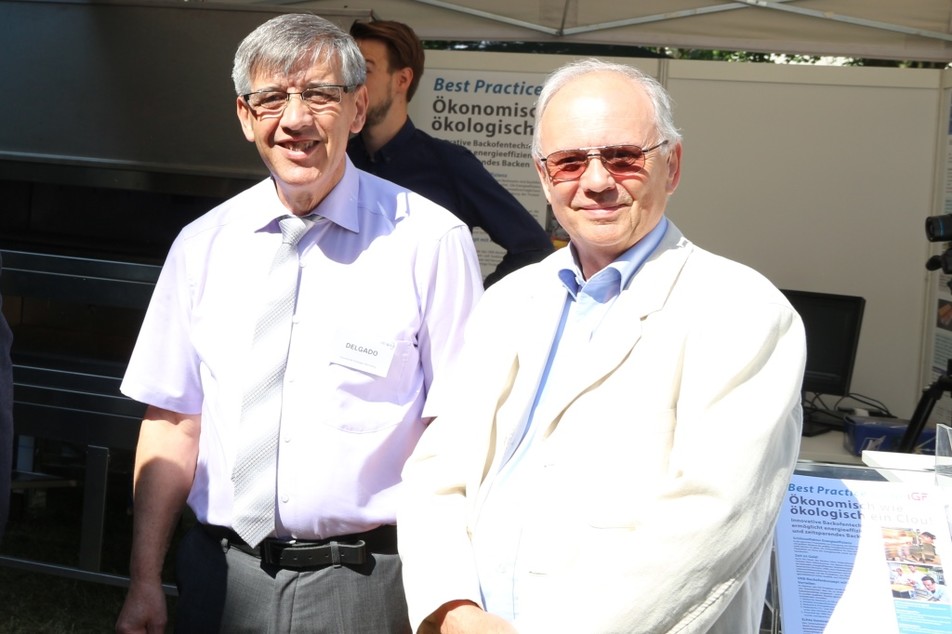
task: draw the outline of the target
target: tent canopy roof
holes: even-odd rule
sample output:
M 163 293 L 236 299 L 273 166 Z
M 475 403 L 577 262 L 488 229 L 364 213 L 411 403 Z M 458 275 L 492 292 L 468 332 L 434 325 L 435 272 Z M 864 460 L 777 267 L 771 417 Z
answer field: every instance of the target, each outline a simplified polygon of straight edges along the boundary
M 398 20 L 410 24 L 422 39 L 442 40 L 546 41 L 730 50 L 944 62 L 952 62 L 952 0 L 698 0 L 641 0 L 637 2 L 608 0 L 224 0 L 231 4 L 252 4 L 311 11 L 321 15 Z

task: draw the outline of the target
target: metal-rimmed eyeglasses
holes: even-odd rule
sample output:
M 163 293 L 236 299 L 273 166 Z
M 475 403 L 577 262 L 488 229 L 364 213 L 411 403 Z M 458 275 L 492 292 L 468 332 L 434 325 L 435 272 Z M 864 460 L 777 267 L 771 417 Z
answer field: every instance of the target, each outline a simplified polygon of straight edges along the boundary
M 322 84 L 307 88 L 300 92 L 289 92 L 274 90 L 261 90 L 241 95 L 256 116 L 266 118 L 280 116 L 286 108 L 292 95 L 298 95 L 302 101 L 312 112 L 316 113 L 330 105 L 341 102 L 343 94 L 353 90 L 355 86 L 332 84 Z
M 632 144 L 592 147 L 556 151 L 538 160 L 544 165 L 549 178 L 553 183 L 578 180 L 585 172 L 591 159 L 598 158 L 605 168 L 613 177 L 628 178 L 641 172 L 644 166 L 647 154 L 667 144 L 669 140 L 663 140 L 657 144 L 646 149 Z

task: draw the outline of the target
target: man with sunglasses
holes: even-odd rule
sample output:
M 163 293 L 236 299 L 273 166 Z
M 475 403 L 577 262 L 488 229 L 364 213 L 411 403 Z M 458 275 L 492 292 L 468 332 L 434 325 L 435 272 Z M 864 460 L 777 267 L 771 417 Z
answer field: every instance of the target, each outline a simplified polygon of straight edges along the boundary
M 398 513 L 405 583 L 412 624 L 422 632 L 680 632 L 757 633 L 769 571 L 773 528 L 796 458 L 801 423 L 800 392 L 805 356 L 804 327 L 781 292 L 755 271 L 705 251 L 686 239 L 666 216 L 666 207 L 681 178 L 682 145 L 665 90 L 655 79 L 627 66 L 585 59 L 563 67 L 549 78 L 538 101 L 533 154 L 544 192 L 571 243 L 542 262 L 517 271 L 489 288 L 469 321 L 460 370 L 435 387 L 450 406 L 430 425 L 404 469 L 404 500 Z
M 184 227 L 170 249 L 121 388 L 125 394 L 148 405 L 136 452 L 133 538 L 130 588 L 116 627 L 119 632 L 164 632 L 167 617 L 162 585 L 163 560 L 185 504 L 198 520 L 178 544 L 175 568 L 178 593 L 175 622 L 177 632 L 344 632 L 405 633 L 409 628 L 396 547 L 395 516 L 401 469 L 437 403 L 425 402 L 432 380 L 455 360 L 463 325 L 483 286 L 469 228 L 448 211 L 413 192 L 356 169 L 346 157 L 347 136 L 361 129 L 368 107 L 363 58 L 353 38 L 318 16 L 285 14 L 265 22 L 242 41 L 233 60 L 237 115 L 246 139 L 254 143 L 271 176 Z

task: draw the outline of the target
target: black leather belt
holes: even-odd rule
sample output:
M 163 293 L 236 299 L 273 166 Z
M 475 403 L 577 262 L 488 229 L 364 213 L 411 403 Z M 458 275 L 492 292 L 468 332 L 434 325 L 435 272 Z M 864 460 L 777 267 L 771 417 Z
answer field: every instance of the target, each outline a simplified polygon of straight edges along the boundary
M 259 558 L 266 564 L 289 569 L 311 569 L 329 566 L 339 567 L 343 565 L 358 566 L 367 562 L 369 553 L 386 554 L 397 554 L 396 525 L 385 525 L 363 533 L 339 536 L 315 541 L 266 538 L 256 547 L 249 546 L 230 528 L 212 525 L 200 524 L 203 530 L 216 540 L 226 540 L 230 546 L 248 554 Z

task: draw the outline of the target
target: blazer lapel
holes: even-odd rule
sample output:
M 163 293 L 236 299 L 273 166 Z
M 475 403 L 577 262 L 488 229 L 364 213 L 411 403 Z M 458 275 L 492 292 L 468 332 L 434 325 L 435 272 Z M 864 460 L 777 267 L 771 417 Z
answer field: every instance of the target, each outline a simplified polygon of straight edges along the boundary
M 474 508 L 479 508 L 490 484 L 503 465 L 510 457 L 523 436 L 525 426 L 558 326 L 567 291 L 558 280 L 557 272 L 561 266 L 546 266 L 550 261 L 540 266 L 539 277 L 530 277 L 519 307 L 520 314 L 515 323 L 517 331 L 509 334 L 514 342 L 512 356 L 508 356 L 496 370 L 508 369 L 509 379 L 506 383 L 509 394 L 492 402 L 494 420 L 493 457 L 479 482 L 470 483 L 480 492 L 476 494 Z
M 691 250 L 691 245 L 671 222 L 658 247 L 632 279 L 629 287 L 623 290 L 594 334 L 583 359 L 578 364 L 564 390 L 553 398 L 547 399 L 549 406 L 536 412 L 536 422 L 551 425 L 571 402 L 587 389 L 614 371 L 631 353 L 641 336 L 643 319 L 662 308 Z
M 507 408 L 508 417 L 497 417 L 497 445 L 501 454 L 508 457 L 523 432 L 523 424 L 533 403 L 558 327 L 567 292 L 558 279 L 557 271 L 562 267 L 558 266 L 547 271 L 547 278 L 543 278 L 528 292 L 524 315 L 518 320 L 523 330 L 517 334 L 515 362 L 518 366 L 517 376 L 508 400 L 525 406 L 518 410 Z

